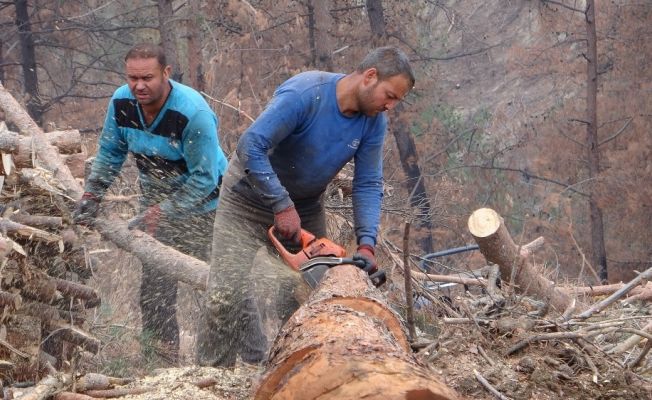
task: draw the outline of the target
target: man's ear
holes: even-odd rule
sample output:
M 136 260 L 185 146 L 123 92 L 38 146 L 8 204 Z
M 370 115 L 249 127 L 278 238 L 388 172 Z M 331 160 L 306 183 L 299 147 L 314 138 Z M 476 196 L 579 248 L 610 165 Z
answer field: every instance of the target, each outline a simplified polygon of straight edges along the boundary
M 169 79 L 170 78 L 172 69 L 170 65 L 168 65 L 163 68 L 163 76 L 165 79 Z
M 378 79 L 377 69 L 374 67 L 370 68 L 369 68 L 363 72 L 363 80 L 365 85 L 371 85 L 375 84 Z

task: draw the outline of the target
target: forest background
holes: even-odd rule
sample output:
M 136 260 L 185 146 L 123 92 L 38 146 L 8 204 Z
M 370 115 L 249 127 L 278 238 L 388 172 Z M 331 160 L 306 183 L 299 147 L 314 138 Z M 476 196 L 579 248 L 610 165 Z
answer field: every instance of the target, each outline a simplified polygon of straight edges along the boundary
M 594 21 L 585 1 L 519 0 L 458 1 L 266 0 L 170 1 L 18 0 L 0 2 L 0 82 L 25 104 L 31 115 L 47 130 L 79 128 L 91 147 L 101 130 L 108 100 L 115 88 L 124 83 L 123 58 L 127 49 L 139 40 L 163 43 L 177 79 L 203 92 L 220 119 L 220 140 L 225 152 L 231 153 L 240 134 L 263 109 L 277 85 L 298 72 L 315 69 L 350 72 L 372 47 L 391 44 L 402 48 L 411 59 L 417 78 L 416 87 L 400 107 L 391 112 L 385 163 L 386 189 L 381 235 L 399 241 L 403 221 L 410 220 L 417 228 L 411 251 L 420 255 L 473 242 L 465 227 L 468 216 L 479 207 L 491 207 L 500 212 L 517 242 L 525 243 L 541 235 L 546 239 L 545 249 L 538 256 L 553 278 L 620 281 L 652 265 L 650 241 L 652 177 L 650 125 L 652 121 L 652 71 L 649 67 L 652 50 L 652 3 L 644 0 L 596 1 Z M 479 262 L 479 254 L 441 260 L 436 268 L 461 268 Z

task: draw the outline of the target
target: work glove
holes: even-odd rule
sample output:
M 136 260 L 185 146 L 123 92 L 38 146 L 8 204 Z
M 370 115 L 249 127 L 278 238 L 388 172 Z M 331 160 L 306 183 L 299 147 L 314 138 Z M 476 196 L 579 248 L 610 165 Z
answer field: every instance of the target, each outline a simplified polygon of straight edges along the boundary
M 145 232 L 151 236 L 154 236 L 158 228 L 159 223 L 161 219 L 161 214 L 162 214 L 160 206 L 157 203 L 156 205 L 149 207 L 145 210 L 131 219 L 128 223 L 128 229 L 132 230 L 135 229 L 139 229 Z
M 375 256 L 375 252 L 374 247 L 368 244 L 362 244 L 358 246 L 356 253 L 352 256 L 354 260 L 361 260 L 365 262 L 365 266 L 361 268 L 370 275 L 374 274 L 378 269 L 377 262 Z
M 299 244 L 301 240 L 301 223 L 300 218 L 294 206 L 291 206 L 274 214 L 274 228 L 278 235 L 282 238 Z
M 95 194 L 88 192 L 84 192 L 80 201 L 76 205 L 75 209 L 72 214 L 72 219 L 75 224 L 86 225 L 91 225 L 93 221 L 96 217 L 98 213 L 100 206 L 100 200 Z

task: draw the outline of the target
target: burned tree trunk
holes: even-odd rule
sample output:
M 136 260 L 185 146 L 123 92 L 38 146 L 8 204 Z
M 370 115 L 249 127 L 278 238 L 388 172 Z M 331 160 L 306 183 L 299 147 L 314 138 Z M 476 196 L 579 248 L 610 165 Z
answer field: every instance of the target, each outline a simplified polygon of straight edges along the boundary
M 560 313 L 566 310 L 572 303 L 572 298 L 539 273 L 520 253 L 519 248 L 514 242 L 506 228 L 501 217 L 494 210 L 487 208 L 477 209 L 469 218 L 468 223 L 469 231 L 474 237 L 487 261 L 498 264 L 503 281 L 513 284 L 517 291 L 544 300 Z
M 386 38 L 387 33 L 386 30 L 386 26 L 384 18 L 384 13 L 382 4 L 382 0 L 366 0 L 366 7 L 369 20 L 370 26 L 373 36 L 373 43 L 377 46 L 381 45 Z
M 395 313 L 387 306 L 379 291 L 374 288 L 364 272 L 350 264 L 332 268 L 307 302 L 289 320 L 278 335 L 270 353 L 267 369 L 255 394 L 255 400 L 280 399 L 306 400 L 311 399 L 346 399 L 361 398 L 450 400 L 459 398 L 456 393 L 441 382 L 413 356 L 403 327 Z
M 161 40 L 166 56 L 167 64 L 172 67 L 172 79 L 181 82 L 182 80 L 182 73 L 177 50 L 176 37 L 176 33 L 174 21 L 174 12 L 172 0 L 158 0 L 158 9 L 159 29 Z
M 589 180 L 594 180 L 600 175 L 600 153 L 598 135 L 597 100 L 598 86 L 597 59 L 597 40 L 595 14 L 595 4 L 593 0 L 587 0 L 585 14 L 587 34 L 587 52 L 585 56 L 587 63 L 587 125 L 587 141 Z M 603 283 L 607 282 L 608 277 L 606 252 L 604 240 L 604 225 L 602 208 L 598 203 L 595 192 L 591 190 L 589 197 L 590 218 L 593 265 L 597 267 L 599 276 Z
M 24 86 L 25 91 L 29 96 L 27 103 L 27 109 L 32 118 L 36 121 L 41 122 L 43 110 L 39 95 L 37 68 L 33 34 L 32 33 L 27 0 L 15 0 L 16 20 L 16 24 L 19 34 L 19 38 L 21 53 L 21 64 L 23 72 Z
M 418 157 L 414 140 L 409 130 L 408 125 L 405 120 L 406 116 L 402 115 L 403 107 L 401 103 L 396 107 L 395 114 L 395 118 L 392 131 L 396 142 L 402 167 L 407 179 L 406 185 L 409 195 L 409 203 L 412 208 L 416 210 L 418 243 L 421 251 L 428 254 L 433 252 L 433 241 L 432 230 L 433 226 L 431 216 L 431 205 L 426 190 L 424 182 L 418 162 Z

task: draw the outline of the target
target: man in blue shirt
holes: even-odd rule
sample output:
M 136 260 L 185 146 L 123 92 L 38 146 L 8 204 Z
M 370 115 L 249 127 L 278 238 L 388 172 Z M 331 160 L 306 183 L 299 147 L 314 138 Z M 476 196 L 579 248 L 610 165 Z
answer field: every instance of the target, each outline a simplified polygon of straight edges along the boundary
M 120 171 L 128 153 L 132 153 L 139 171 L 139 179 L 142 195 L 140 202 L 141 211 L 129 224 L 130 229 L 141 229 L 163 243 L 195 257 L 208 261 L 212 240 L 211 234 L 221 179 L 228 163 L 219 145 L 217 118 L 201 95 L 193 89 L 170 79 L 171 67 L 166 63 L 164 51 L 158 46 L 146 43 L 134 46 L 125 56 L 127 83 L 115 91 L 110 101 L 97 153 L 85 186 L 85 192 L 74 213 L 75 220 L 80 223 L 91 223 L 99 209 L 99 203 Z M 169 352 L 174 362 L 178 354 L 179 332 L 176 316 L 177 281 L 160 274 L 155 267 L 143 262 L 140 299 L 143 331 L 169 347 Z
M 379 222 L 382 196 L 382 151 L 387 122 L 384 111 L 391 109 L 407 94 L 414 84 L 413 72 L 404 53 L 392 46 L 374 49 L 353 72 L 347 75 L 317 71 L 301 73 L 291 78 L 278 87 L 265 110 L 241 137 L 224 178 L 214 229 L 214 246 L 219 243 L 220 253 L 213 253 L 204 313 L 198 344 L 198 360 L 201 364 L 231 366 L 239 354 L 244 362 L 255 363 L 264 359 L 267 346 L 257 307 L 252 295 L 251 274 L 260 273 L 252 263 L 257 250 L 268 243 L 266 233 L 269 226 L 274 225 L 279 236 L 297 242 L 302 227 L 320 237 L 325 236 L 325 214 L 322 196 L 328 184 L 348 161 L 354 159 L 353 205 L 357 253 L 375 266 L 374 250 Z

